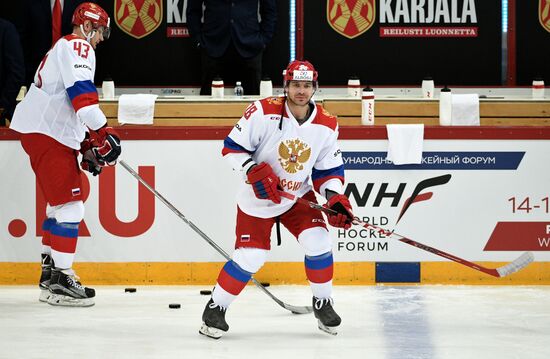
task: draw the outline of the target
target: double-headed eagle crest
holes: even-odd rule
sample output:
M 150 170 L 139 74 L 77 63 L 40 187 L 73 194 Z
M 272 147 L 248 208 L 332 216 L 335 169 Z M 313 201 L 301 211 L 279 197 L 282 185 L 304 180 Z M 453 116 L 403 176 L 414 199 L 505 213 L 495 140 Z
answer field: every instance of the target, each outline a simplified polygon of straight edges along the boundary
M 304 168 L 303 164 L 307 162 L 311 155 L 311 148 L 307 144 L 303 142 L 298 139 L 289 139 L 291 140 L 282 141 L 279 145 L 278 151 L 279 153 L 279 162 L 285 171 L 292 174 L 298 172 Z
M 271 105 L 280 105 L 284 102 L 283 101 L 282 97 L 269 97 L 267 100 L 267 102 Z

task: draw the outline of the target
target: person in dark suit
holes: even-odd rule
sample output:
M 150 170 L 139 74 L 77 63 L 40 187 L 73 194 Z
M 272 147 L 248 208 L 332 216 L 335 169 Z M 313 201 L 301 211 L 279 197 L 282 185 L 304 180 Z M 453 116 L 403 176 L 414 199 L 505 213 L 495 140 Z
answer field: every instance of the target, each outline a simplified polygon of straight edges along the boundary
M 61 16 L 60 36 L 64 36 L 72 33 L 72 15 L 76 7 L 87 0 L 23 0 L 20 4 L 20 10 L 17 27 L 20 35 L 24 53 L 26 75 L 25 78 L 25 84 L 28 88 L 33 81 L 33 79 L 37 68 L 43 57 L 53 45 L 52 21 L 53 15 L 56 10 L 56 1 L 59 1 Z
M 196 46 L 202 50 L 202 81 L 200 95 L 211 95 L 211 83 L 214 77 L 221 76 L 225 82 L 241 81 L 246 95 L 259 95 L 259 84 L 261 80 L 262 57 L 263 51 L 274 35 L 277 16 L 276 0 L 188 0 L 186 14 L 189 33 Z M 201 24 L 201 19 L 204 15 L 204 20 Z M 203 4 L 205 8 L 203 14 Z M 259 14 L 261 19 L 257 19 Z
M 8 21 L 0 18 L 0 126 L 4 126 L 6 118 L 11 120 L 16 104 L 16 98 L 24 80 L 24 75 L 23 56 L 18 34 L 14 25 Z

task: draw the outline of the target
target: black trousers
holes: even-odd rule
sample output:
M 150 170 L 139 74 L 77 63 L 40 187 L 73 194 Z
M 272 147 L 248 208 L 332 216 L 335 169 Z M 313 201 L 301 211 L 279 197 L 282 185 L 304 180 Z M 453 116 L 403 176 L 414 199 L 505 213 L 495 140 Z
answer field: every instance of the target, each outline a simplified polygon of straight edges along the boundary
M 262 51 L 256 56 L 249 58 L 242 58 L 231 43 L 224 55 L 218 58 L 211 58 L 203 48 L 202 53 L 202 79 L 200 95 L 211 95 L 211 88 L 212 80 L 216 77 L 222 78 L 224 82 L 224 86 L 234 86 L 237 81 L 241 81 L 245 95 L 259 95 L 259 85 L 261 80 L 262 66 Z

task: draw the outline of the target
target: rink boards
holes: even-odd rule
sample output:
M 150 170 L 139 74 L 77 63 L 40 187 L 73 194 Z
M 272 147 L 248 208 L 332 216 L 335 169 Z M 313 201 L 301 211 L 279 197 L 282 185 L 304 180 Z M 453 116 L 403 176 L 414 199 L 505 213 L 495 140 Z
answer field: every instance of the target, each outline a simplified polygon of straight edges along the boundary
M 356 215 L 365 220 L 425 244 L 488 267 L 497 267 L 514 259 L 525 251 L 533 251 L 536 261 L 521 272 L 505 278 L 497 279 L 371 231 L 356 227 L 347 231 L 331 229 L 335 262 L 335 284 L 369 284 L 379 282 L 530 284 L 550 284 L 550 170 L 547 164 L 550 157 L 550 130 L 542 128 L 426 128 L 422 165 L 395 166 L 385 160 L 388 145 L 385 128 L 346 127 L 341 129 L 340 143 L 346 167 L 346 188 Z M 213 284 L 225 259 L 210 246 L 121 167 L 106 169 L 100 177 L 84 177 L 83 193 L 87 196 L 85 222 L 81 228 L 75 267 L 87 283 L 114 284 L 134 283 L 153 284 Z M 121 128 L 124 160 L 135 169 L 190 220 L 229 254 L 234 243 L 235 195 L 240 178 L 221 157 L 222 141 L 230 128 Z M 14 133 L 3 131 L 0 143 L 0 284 L 34 283 L 37 279 L 42 217 L 44 205 L 27 158 Z M 268 262 L 257 275 L 258 279 L 272 283 L 306 284 L 302 251 L 292 236 L 283 228 L 281 246 L 277 247 L 274 235 Z M 448 183 L 436 184 L 441 176 L 448 176 Z

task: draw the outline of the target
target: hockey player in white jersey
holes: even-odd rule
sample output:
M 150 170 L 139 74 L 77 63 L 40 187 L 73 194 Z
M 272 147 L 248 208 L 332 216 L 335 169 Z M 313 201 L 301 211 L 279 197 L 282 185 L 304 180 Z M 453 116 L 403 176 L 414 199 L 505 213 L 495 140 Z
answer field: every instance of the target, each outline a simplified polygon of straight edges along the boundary
M 344 169 L 341 153 L 337 145 L 338 131 L 337 120 L 311 99 L 317 87 L 317 73 L 312 64 L 306 61 L 293 61 L 288 65 L 284 77 L 284 88 L 286 96 L 282 98 L 270 97 L 251 103 L 224 142 L 223 155 L 234 169 L 242 173 L 243 179 L 237 198 L 236 243 L 232 259 L 226 263 L 220 272 L 210 300 L 206 306 L 202 317 L 203 323 L 199 333 L 217 339 L 230 328 L 225 320 L 225 311 L 246 285 L 250 279 L 263 265 L 270 247 L 270 236 L 273 225 L 281 223 L 295 236 L 305 252 L 305 271 L 313 293 L 313 308 L 320 329 L 334 335 L 342 320 L 333 309 L 332 289 L 333 267 L 332 243 L 321 212 L 281 197 L 278 190 L 283 190 L 316 203 L 314 190 L 327 199 L 326 206 L 335 210 L 339 213 L 328 218 L 330 224 L 337 227 L 350 228 L 353 217 L 350 201 L 343 193 Z
M 58 40 L 44 57 L 35 75 L 34 82 L 26 96 L 16 109 L 10 127 L 21 134 L 21 144 L 28 156 L 39 185 L 47 202 L 46 219 L 43 223 L 42 254 L 42 273 L 39 286 L 41 290 L 40 301 L 63 306 L 90 306 L 94 304 L 95 290 L 82 286 L 72 267 L 76 249 L 79 225 L 84 216 L 81 179 L 81 171 L 78 165 L 78 151 L 82 153 L 81 168 L 98 176 L 103 165 L 114 165 L 121 152 L 119 136 L 112 128 L 107 126 L 107 121 L 98 104 L 98 94 L 93 82 L 96 64 L 94 51 L 97 45 L 109 36 L 110 17 L 100 6 L 88 2 L 77 6 L 72 19 L 73 33 Z

